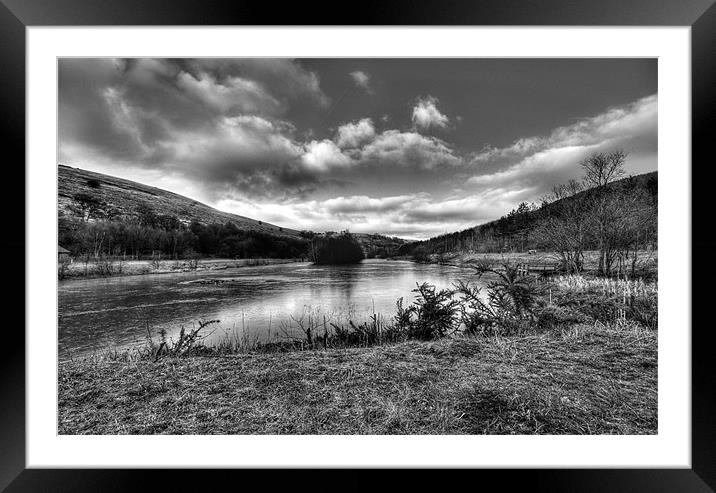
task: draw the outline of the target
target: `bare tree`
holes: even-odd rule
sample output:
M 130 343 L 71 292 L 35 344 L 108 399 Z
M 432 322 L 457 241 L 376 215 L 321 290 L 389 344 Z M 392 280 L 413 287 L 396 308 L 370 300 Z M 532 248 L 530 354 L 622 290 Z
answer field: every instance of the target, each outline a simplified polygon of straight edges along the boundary
M 585 205 L 583 201 L 573 197 L 584 190 L 584 184 L 575 180 L 553 187 L 552 192 L 543 198 L 543 204 L 555 203 L 549 208 L 549 213 L 536 229 L 535 235 L 541 243 L 545 244 L 559 256 L 563 268 L 569 272 L 579 272 L 583 269 L 584 253 L 588 238 L 588 218 L 585 212 Z
M 580 163 L 585 173 L 583 180 L 585 187 L 591 190 L 585 201 L 585 212 L 587 216 L 590 233 L 596 241 L 599 252 L 598 272 L 602 274 L 610 275 L 620 237 L 620 231 L 624 230 L 625 218 L 629 212 L 629 205 L 620 191 L 608 189 L 607 184 L 626 175 L 624 167 L 627 154 L 620 149 L 609 153 L 599 153 L 593 154 Z
M 554 187 L 551 194 L 543 198 L 544 216 L 536 230 L 537 237 L 559 255 L 565 269 L 571 272 L 582 271 L 584 251 L 588 245 L 599 250 L 598 270 L 600 274 L 610 276 L 614 274 L 626 275 L 630 269 L 634 275 L 639 250 L 654 234 L 656 208 L 650 195 L 630 180 L 609 185 L 626 174 L 624 168 L 627 153 L 621 150 L 594 154 L 580 163 L 585 173 L 581 182 L 571 181 Z
M 583 181 L 587 188 L 596 188 L 605 186 L 609 183 L 625 176 L 624 165 L 628 154 L 622 150 L 616 150 L 609 153 L 596 153 L 583 160 L 580 164 L 585 173 Z
M 630 272 L 633 276 L 636 266 L 640 241 L 645 241 L 649 233 L 649 227 L 655 223 L 656 209 L 651 205 L 651 200 L 643 190 L 628 190 L 619 189 L 611 191 L 602 211 L 604 218 L 603 226 L 600 231 L 603 235 L 600 254 L 600 271 L 606 275 L 616 274 L 623 276 Z

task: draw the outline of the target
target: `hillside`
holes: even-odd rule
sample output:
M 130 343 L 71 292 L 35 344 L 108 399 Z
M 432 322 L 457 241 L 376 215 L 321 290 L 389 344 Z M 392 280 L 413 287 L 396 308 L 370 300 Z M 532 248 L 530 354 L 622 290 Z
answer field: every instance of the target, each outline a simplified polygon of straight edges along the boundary
M 549 217 L 559 217 L 563 210 L 575 202 L 582 202 L 594 193 L 594 189 L 588 189 L 574 195 L 539 206 L 524 204 L 499 219 L 460 231 L 441 235 L 422 241 L 406 243 L 397 252 L 401 255 L 412 255 L 419 246 L 422 254 L 461 252 L 475 252 L 486 253 L 512 251 L 525 251 L 532 249 L 548 248 L 536 233 L 539 226 Z M 651 172 L 614 181 L 606 186 L 609 193 L 620 191 L 630 196 L 642 195 L 655 211 L 657 206 L 658 176 L 657 172 Z M 645 244 L 656 244 L 656 215 L 653 215 L 641 241 Z
M 220 211 L 195 200 L 162 189 L 107 175 L 62 165 L 58 165 L 58 210 L 60 215 L 80 217 L 82 208 L 75 198 L 79 194 L 85 194 L 98 200 L 101 204 L 95 214 L 96 218 L 131 219 L 147 213 L 174 217 L 184 225 L 188 225 L 193 221 L 206 225 L 216 223 L 220 224 L 231 223 L 245 231 L 268 233 L 273 235 L 298 237 L 298 231 L 243 216 Z
M 284 258 L 302 258 L 308 255 L 309 239 L 315 233 L 287 228 L 260 220 L 221 211 L 185 196 L 125 179 L 58 164 L 58 201 L 59 243 L 76 255 L 145 257 L 160 254 L 177 258 L 196 255 L 214 257 L 243 258 L 267 257 Z M 391 256 L 404 243 L 402 239 L 375 234 L 356 233 L 355 237 L 367 257 Z

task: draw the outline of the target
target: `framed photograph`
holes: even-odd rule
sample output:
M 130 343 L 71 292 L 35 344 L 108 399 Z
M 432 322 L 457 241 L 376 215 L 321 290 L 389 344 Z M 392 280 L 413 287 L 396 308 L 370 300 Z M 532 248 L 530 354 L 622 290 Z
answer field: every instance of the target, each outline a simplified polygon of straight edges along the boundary
M 363 4 L 350 18 L 314 18 L 330 4 L 281 8 L 251 3 L 123 2 L 1 0 L 3 88 L 8 181 L 26 215 L 12 214 L 3 248 L 11 273 L 24 276 L 25 336 L 8 326 L 4 367 L 1 486 L 9 491 L 125 489 L 168 468 L 223 469 L 213 480 L 227 480 L 233 469 L 462 468 L 484 475 L 516 474 L 539 491 L 712 491 L 716 488 L 713 373 L 708 325 L 693 318 L 709 290 L 694 283 L 714 245 L 698 226 L 710 223 L 703 193 L 712 173 L 705 160 L 714 105 L 716 9 L 710 0 L 683 2 L 488 2 L 442 5 L 430 1 Z M 184 473 L 166 480 L 182 485 Z

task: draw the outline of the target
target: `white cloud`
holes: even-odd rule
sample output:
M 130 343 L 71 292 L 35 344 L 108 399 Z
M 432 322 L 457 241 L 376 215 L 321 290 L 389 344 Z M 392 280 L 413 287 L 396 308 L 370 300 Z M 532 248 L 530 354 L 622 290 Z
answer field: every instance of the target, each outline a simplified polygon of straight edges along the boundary
M 300 224 L 302 228 L 318 231 L 337 231 L 348 227 L 351 231 L 361 233 L 380 233 L 408 238 L 422 239 L 444 233 L 464 229 L 500 216 L 516 202 L 520 201 L 530 190 L 510 190 L 500 188 L 466 197 L 456 198 L 452 197 L 436 198 L 427 192 L 380 197 L 372 197 L 363 195 L 341 196 L 324 200 L 314 200 L 285 204 L 272 202 L 258 205 L 238 200 L 226 200 L 218 204 L 222 210 L 261 217 L 276 224 L 285 225 Z
M 398 210 L 414 201 L 420 195 L 412 194 L 407 195 L 391 196 L 378 198 L 366 196 L 353 196 L 347 197 L 341 196 L 323 201 L 322 206 L 327 212 L 335 214 L 346 214 L 379 213 Z
M 190 61 L 191 71 L 215 73 L 220 80 L 235 77 L 259 82 L 266 91 L 283 102 L 296 99 L 307 99 L 321 106 L 326 107 L 330 104 L 330 99 L 323 92 L 320 86 L 320 80 L 317 74 L 303 67 L 299 61 L 289 59 L 273 58 L 255 58 L 241 59 L 219 58 L 201 58 Z
M 413 108 L 412 117 L 412 121 L 418 128 L 427 129 L 434 127 L 444 128 L 448 125 L 449 121 L 448 117 L 439 111 L 437 107 L 438 99 L 431 96 L 428 96 L 419 98 L 416 104 Z
M 352 79 L 357 86 L 364 89 L 366 92 L 371 93 L 372 91 L 370 85 L 370 76 L 366 72 L 362 71 L 354 71 L 349 74 Z
M 308 170 L 318 172 L 325 172 L 332 168 L 349 166 L 351 162 L 351 158 L 342 153 L 338 146 L 332 141 L 327 139 L 320 141 L 312 141 L 305 145 L 305 152 L 301 158 L 302 162 Z
M 157 151 L 170 167 L 182 169 L 191 177 L 228 187 L 232 186 L 237 179 L 265 170 L 271 164 L 278 164 L 296 159 L 302 152 L 301 146 L 297 145 L 290 136 L 291 126 L 285 122 L 268 120 L 257 116 L 242 115 L 237 117 L 225 118 L 210 132 L 188 132 L 177 136 L 175 140 L 159 144 Z
M 567 146 L 552 148 L 537 152 L 526 157 L 514 165 L 504 170 L 488 174 L 473 176 L 467 180 L 467 184 L 476 185 L 503 186 L 510 183 L 518 184 L 523 178 L 533 182 L 542 177 L 549 177 L 566 168 L 579 172 L 577 164 L 588 152 L 595 150 L 596 146 Z
M 554 185 L 581 176 L 580 161 L 592 153 L 609 151 L 621 147 L 630 154 L 626 164 L 627 170 L 639 173 L 656 167 L 657 105 L 657 95 L 651 95 L 624 106 L 611 108 L 596 116 L 583 119 L 571 125 L 556 128 L 549 135 L 523 138 L 504 148 L 488 148 L 473 156 L 470 161 L 473 167 L 480 167 L 483 172 L 469 178 L 466 183 L 480 187 L 492 187 L 499 186 L 512 187 L 530 185 L 539 193 L 544 193 Z M 631 167 L 631 157 L 638 157 L 635 166 Z
M 369 118 L 364 118 L 354 123 L 348 123 L 341 126 L 337 129 L 336 143 L 341 148 L 353 148 L 358 147 L 362 144 L 373 139 L 375 136 L 375 129 L 372 120 Z
M 218 112 L 227 113 L 237 112 L 268 115 L 278 114 L 282 109 L 281 103 L 267 92 L 260 83 L 239 77 L 230 77 L 219 83 L 214 76 L 204 72 L 197 77 L 185 72 L 179 74 L 177 82 L 178 86 L 188 94 Z
M 289 226 L 318 230 L 349 228 L 361 232 L 378 232 L 415 237 L 457 230 L 499 217 L 523 200 L 533 201 L 555 184 L 580 175 L 579 161 L 591 152 L 622 147 L 629 153 L 628 169 L 643 172 L 656 169 L 657 99 L 656 94 L 538 136 L 524 137 L 503 148 L 489 147 L 473 155 L 464 156 L 449 142 L 426 134 L 425 129 L 447 128 L 458 116 L 449 118 L 438 109 L 438 100 L 429 96 L 419 99 L 412 110 L 413 130 L 376 130 L 373 119 L 363 118 L 340 125 L 330 141 L 307 129 L 297 129 L 284 119 L 296 103 L 303 112 L 325 106 L 329 100 L 321 91 L 318 76 L 295 61 L 206 59 L 189 62 L 145 59 L 81 61 L 67 59 L 60 62 L 60 162 L 162 186 L 216 204 L 223 209 Z M 372 79 L 363 71 L 350 74 L 356 85 L 369 91 Z M 389 116 L 376 113 L 374 122 L 384 129 Z
M 397 130 L 388 130 L 383 132 L 361 150 L 360 158 L 364 161 L 371 161 L 383 164 L 401 165 L 407 167 L 411 166 L 424 169 L 432 169 L 442 165 L 456 165 L 461 163 L 461 158 L 457 156 L 447 143 L 434 137 L 424 136 L 414 132 L 401 132 Z

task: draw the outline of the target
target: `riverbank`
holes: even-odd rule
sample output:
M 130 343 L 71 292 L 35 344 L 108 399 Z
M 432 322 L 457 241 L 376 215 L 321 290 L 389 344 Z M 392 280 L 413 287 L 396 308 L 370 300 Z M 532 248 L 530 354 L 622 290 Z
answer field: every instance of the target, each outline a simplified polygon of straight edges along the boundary
M 292 259 L 258 258 L 256 259 L 209 259 L 187 260 L 123 260 L 79 261 L 60 263 L 58 267 L 58 276 L 60 280 L 81 278 L 86 279 L 142 275 L 149 274 L 159 274 L 204 271 L 216 271 L 232 268 L 282 264 L 298 262 L 302 259 Z
M 584 324 L 557 333 L 501 338 L 457 337 L 425 342 L 412 341 L 376 347 L 215 356 L 195 356 L 131 361 L 90 359 L 61 363 L 59 369 L 59 434 L 657 434 L 657 333 L 634 325 Z
M 525 252 L 485 253 L 462 253 L 430 254 L 422 261 L 428 263 L 435 263 L 460 267 L 466 267 L 477 262 L 486 261 L 491 264 L 498 265 L 506 262 L 546 266 L 559 264 L 559 255 L 554 252 L 533 251 L 533 253 Z M 649 251 L 639 251 L 637 265 L 640 275 L 656 275 L 658 267 L 658 250 Z M 599 258 L 599 252 L 594 250 L 584 252 L 584 268 L 586 272 L 593 272 L 597 270 Z M 394 259 L 414 260 L 409 256 L 402 256 Z

